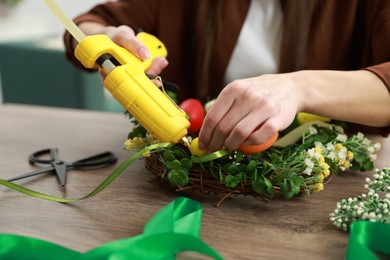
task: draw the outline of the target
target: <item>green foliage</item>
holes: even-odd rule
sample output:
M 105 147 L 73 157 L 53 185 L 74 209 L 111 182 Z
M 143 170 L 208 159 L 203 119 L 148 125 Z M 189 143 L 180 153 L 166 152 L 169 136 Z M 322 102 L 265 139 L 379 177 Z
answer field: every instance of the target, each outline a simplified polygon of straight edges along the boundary
M 176 147 L 172 150 L 164 150 L 162 154 L 163 158 L 165 161 L 165 167 L 168 171 L 168 175 L 167 178 L 171 184 L 182 186 L 187 185 L 189 180 L 188 174 L 189 170 L 193 167 L 193 162 L 187 157 L 188 155 L 180 148 Z
M 376 222 L 390 223 L 390 216 L 389 212 L 390 206 L 390 168 L 375 169 L 374 180 L 367 178 L 364 187 L 368 192 L 353 198 L 343 199 L 336 204 L 336 208 L 330 215 L 330 219 L 336 227 L 348 231 L 351 225 L 355 221 L 362 220 Z
M 23 1 L 21 0 L 0 0 L 0 2 L 2 2 L 6 4 L 12 5 L 16 5 L 20 3 L 21 2 Z
M 164 175 L 170 184 L 179 186 L 194 185 L 194 183 L 189 184 L 192 171 L 203 172 L 202 176 L 209 182 L 214 181 L 232 191 L 239 192 L 244 192 L 251 195 L 272 198 L 279 192 L 285 199 L 290 199 L 299 194 L 305 192 L 309 194 L 320 191 L 324 188 L 325 180 L 347 169 L 359 171 L 373 170 L 375 157 L 380 145 L 371 143 L 364 135 L 360 134 L 349 137 L 344 134 L 341 127 L 330 125 L 326 127 L 314 125 L 307 132 L 303 133 L 301 141 L 282 148 L 273 147 L 256 155 L 248 156 L 238 151 L 232 151 L 227 155 L 199 163 L 192 160 L 192 156 L 187 148 L 179 144 L 155 152 L 151 156 L 157 156 L 159 161 L 164 162 Z M 137 127 L 133 134 L 140 136 Z

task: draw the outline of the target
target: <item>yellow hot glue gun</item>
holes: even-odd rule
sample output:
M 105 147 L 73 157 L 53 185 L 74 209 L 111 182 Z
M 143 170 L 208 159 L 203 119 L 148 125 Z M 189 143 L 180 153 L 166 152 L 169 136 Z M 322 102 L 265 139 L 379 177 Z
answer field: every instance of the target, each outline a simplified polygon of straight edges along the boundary
M 104 35 L 97 35 L 87 36 L 81 40 L 75 50 L 75 57 L 87 68 L 92 68 L 101 67 L 107 75 L 103 83 L 117 101 L 136 118 L 139 122 L 148 132 L 156 137 L 159 141 L 164 142 L 178 143 L 181 139 L 187 135 L 187 129 L 190 124 L 186 117 L 186 114 L 163 92 L 146 76 L 145 71 L 151 64 L 153 58 L 157 56 L 166 57 L 167 51 L 163 43 L 154 36 L 143 32 L 137 34 L 137 36 L 145 45 L 151 54 L 150 58 L 143 62 L 137 58 L 127 50 L 117 45 Z
M 150 58 L 143 62 L 141 61 L 125 49 L 117 45 L 104 35 L 98 35 L 86 36 L 77 26 L 73 21 L 69 19 L 57 5 L 54 0 L 44 0 L 46 4 L 65 27 L 79 43 L 75 50 L 75 57 L 87 68 L 95 68 L 99 67 L 103 69 L 107 75 L 103 84 L 111 93 L 114 97 L 126 110 L 130 112 L 149 133 L 153 135 L 161 142 L 177 143 L 182 139 L 187 145 L 187 129 L 190 124 L 186 117 L 186 113 L 179 108 L 167 95 L 155 86 L 145 73 L 146 69 L 149 68 L 154 57 L 158 56 L 167 57 L 167 51 L 163 43 L 158 39 L 152 35 L 143 32 L 136 35 L 145 45 L 151 54 Z

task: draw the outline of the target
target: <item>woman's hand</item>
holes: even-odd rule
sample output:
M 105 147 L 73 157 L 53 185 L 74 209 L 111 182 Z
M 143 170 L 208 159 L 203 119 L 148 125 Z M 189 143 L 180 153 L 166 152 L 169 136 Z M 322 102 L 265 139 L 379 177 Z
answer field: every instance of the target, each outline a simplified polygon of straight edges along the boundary
M 84 33 L 88 35 L 95 34 L 103 34 L 107 36 L 115 43 L 123 47 L 128 50 L 134 55 L 141 60 L 147 60 L 150 56 L 150 52 L 141 41 L 137 38 L 133 29 L 128 26 L 123 25 L 118 27 L 110 26 L 104 26 L 104 25 L 92 22 L 84 22 L 79 25 L 79 27 Z M 163 57 L 156 57 L 149 68 L 146 72 L 151 75 L 159 75 L 168 64 L 168 61 Z M 105 73 L 100 72 L 103 77 Z
M 265 75 L 257 77 L 234 81 L 225 87 L 218 97 L 215 103 L 206 115 L 202 128 L 199 135 L 199 145 L 202 150 L 206 148 L 210 151 L 215 151 L 224 148 L 232 150 L 237 149 L 240 144 L 251 145 L 259 144 L 266 141 L 278 131 L 282 130 L 290 125 L 301 106 L 301 98 L 298 91 L 294 87 L 295 83 L 290 74 L 280 74 L 278 75 Z
M 246 145 L 256 145 L 264 142 L 276 132 L 285 129 L 293 120 L 296 114 L 303 111 L 337 120 L 377 127 L 390 127 L 390 97 L 389 92 L 381 79 L 372 72 L 365 70 L 350 71 L 304 70 L 285 74 L 266 75 L 232 82 L 221 92 L 215 103 L 206 115 L 199 137 L 199 147 L 211 151 L 219 150 L 224 147 L 228 149 L 236 149 L 242 142 Z

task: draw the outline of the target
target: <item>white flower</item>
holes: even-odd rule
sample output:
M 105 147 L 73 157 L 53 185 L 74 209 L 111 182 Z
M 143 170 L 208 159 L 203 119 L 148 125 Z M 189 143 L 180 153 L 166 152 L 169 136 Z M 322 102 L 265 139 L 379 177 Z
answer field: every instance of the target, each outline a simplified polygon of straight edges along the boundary
M 327 143 L 326 145 L 326 149 L 329 151 L 334 151 L 335 150 L 335 146 L 331 143 Z
M 336 140 L 339 140 L 337 141 L 343 142 L 347 141 L 347 135 L 343 134 L 339 134 L 336 138 Z
M 337 154 L 338 158 L 342 160 L 345 160 L 347 155 L 347 150 L 344 146 Z
M 378 152 L 381 148 L 381 144 L 379 143 L 375 143 L 373 146 L 375 150 L 375 152 Z
M 374 162 L 372 161 L 375 161 L 377 158 L 377 154 L 371 154 L 369 155 L 370 161 Z
M 364 134 L 360 132 L 358 132 L 356 136 L 359 140 L 363 140 L 364 138 Z
M 367 146 L 367 151 L 371 154 L 372 154 L 376 151 L 375 150 L 373 146 L 369 146 L 368 148 Z
M 317 129 L 315 127 L 311 126 L 310 126 L 308 130 L 309 131 L 309 135 L 313 135 L 318 133 Z
M 312 169 L 312 168 L 307 167 L 303 172 L 303 174 L 305 174 L 309 176 L 311 175 Z
M 336 125 L 334 125 L 334 129 L 338 132 L 342 134 L 344 133 L 344 128 L 340 126 Z
M 312 149 L 308 149 L 307 152 L 306 152 L 309 157 L 313 157 L 315 153 L 315 152 L 314 148 L 310 148 Z
M 304 162 L 307 167 L 308 168 L 313 169 L 314 165 L 314 164 L 309 158 L 305 158 L 304 161 Z
M 371 140 L 367 139 L 368 138 L 364 138 L 362 142 L 363 145 L 370 145 L 371 144 Z
M 335 152 L 333 151 L 331 151 L 327 156 L 329 159 L 334 160 L 336 156 Z

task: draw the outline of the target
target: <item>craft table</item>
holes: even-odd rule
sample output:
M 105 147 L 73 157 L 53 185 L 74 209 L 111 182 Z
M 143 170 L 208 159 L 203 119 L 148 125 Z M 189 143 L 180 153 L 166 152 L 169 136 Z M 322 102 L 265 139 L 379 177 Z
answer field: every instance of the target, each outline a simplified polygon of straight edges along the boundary
M 358 173 L 345 172 L 338 175 L 327 185 L 323 191 L 312 195 L 301 195 L 289 200 L 279 198 L 268 202 L 257 200 L 251 197 L 240 197 L 225 201 L 218 207 L 214 207 L 219 198 L 211 196 L 204 197 L 194 194 L 190 197 L 202 203 L 203 213 L 201 239 L 216 250 L 226 259 L 344 259 L 349 237 L 348 233 L 337 229 L 329 220 L 329 213 L 333 212 L 337 202 L 344 198 L 354 197 L 365 192 L 363 187 L 366 177 L 372 177 L 372 172 Z M 61 204 L 31 197 L 0 186 L 0 233 L 9 233 L 28 236 L 50 241 L 81 252 L 87 251 L 104 243 L 141 234 L 144 225 L 155 213 L 180 195 L 174 192 L 163 189 L 158 183 L 154 182 L 150 172 L 145 169 L 144 163 L 140 158 L 102 192 L 91 198 L 70 204 Z M 57 196 L 65 196 L 69 198 L 79 198 L 88 193 L 104 180 L 110 173 L 133 153 L 123 150 L 123 144 L 131 127 L 130 121 L 123 114 L 59 108 L 5 104 L 0 107 L 0 178 L 6 179 L 36 169 L 36 166 L 30 165 L 27 158 L 30 153 L 44 148 L 57 147 L 62 160 L 75 160 L 108 150 L 115 152 L 119 158 L 118 163 L 102 169 L 81 171 L 75 170 L 68 172 L 66 188 L 60 190 L 56 177 L 52 174 L 21 180 L 17 182 L 32 189 Z M 383 144 L 376 163 L 376 167 L 390 166 L 390 140 L 376 136 L 370 138 Z

